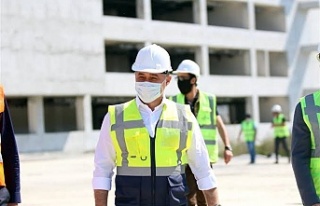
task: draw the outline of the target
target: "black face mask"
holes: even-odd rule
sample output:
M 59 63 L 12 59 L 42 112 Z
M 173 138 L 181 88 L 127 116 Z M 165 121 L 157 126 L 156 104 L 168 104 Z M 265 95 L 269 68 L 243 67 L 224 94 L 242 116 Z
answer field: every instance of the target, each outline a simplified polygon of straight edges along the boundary
M 191 81 L 190 83 L 191 79 L 183 80 L 179 80 L 178 78 L 178 87 L 180 91 L 182 94 L 186 94 L 190 92 L 192 88 L 192 86 Z

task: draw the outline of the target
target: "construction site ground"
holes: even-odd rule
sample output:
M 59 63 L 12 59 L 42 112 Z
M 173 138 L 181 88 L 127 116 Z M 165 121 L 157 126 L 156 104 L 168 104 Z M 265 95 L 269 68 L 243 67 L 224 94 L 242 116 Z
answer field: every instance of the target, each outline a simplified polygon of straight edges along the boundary
M 72 205 L 83 206 L 89 206 L 94 205 L 93 191 L 91 185 L 94 153 L 77 154 L 55 153 L 38 153 L 36 154 L 21 154 L 21 178 L 22 206 L 68 206 Z M 218 180 L 218 184 L 221 206 L 293 206 L 302 205 L 296 185 L 291 165 L 288 162 L 287 158 L 281 156 L 279 164 L 274 164 L 274 157 L 257 156 L 256 164 L 252 165 L 248 164 L 250 158 L 246 155 L 242 155 L 233 158 L 230 164 L 225 165 L 221 159 L 213 168 Z M 114 206 L 114 184 L 113 189 L 109 193 L 109 206 Z

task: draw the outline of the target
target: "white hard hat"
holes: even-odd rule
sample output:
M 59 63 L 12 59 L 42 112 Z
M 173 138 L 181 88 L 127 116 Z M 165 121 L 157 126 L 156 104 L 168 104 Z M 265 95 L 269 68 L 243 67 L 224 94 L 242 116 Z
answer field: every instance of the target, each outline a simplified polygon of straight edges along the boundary
M 277 104 L 273 105 L 273 106 L 271 110 L 273 112 L 275 112 L 280 113 L 282 110 L 281 106 Z
M 172 72 L 175 74 L 180 73 L 188 73 L 193 74 L 197 77 L 201 76 L 200 75 L 200 69 L 199 65 L 195 62 L 191 60 L 187 59 L 185 60 L 183 60 L 179 65 L 176 71 Z
M 140 49 L 137 55 L 134 63 L 132 66 L 132 70 L 135 71 L 153 73 L 159 73 L 168 72 L 172 71 L 171 63 L 169 53 L 163 48 L 155 44 L 153 44 Z

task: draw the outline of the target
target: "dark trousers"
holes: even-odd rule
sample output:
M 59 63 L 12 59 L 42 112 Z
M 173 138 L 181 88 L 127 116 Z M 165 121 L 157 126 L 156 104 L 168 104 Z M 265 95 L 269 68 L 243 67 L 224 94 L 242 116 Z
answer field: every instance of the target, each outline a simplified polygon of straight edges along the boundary
M 288 138 L 284 137 L 276 137 L 275 140 L 275 153 L 276 163 L 278 163 L 278 159 L 279 151 L 280 144 L 281 144 L 287 155 L 289 159 L 290 162 L 290 154 L 287 143 L 286 139 Z
M 187 196 L 188 206 L 196 206 L 194 205 L 201 206 L 207 206 L 205 198 L 203 192 L 200 190 L 199 189 L 195 178 L 188 164 L 185 169 L 186 179 L 188 190 L 187 192 Z
M 255 142 L 253 141 L 247 141 L 247 145 L 248 151 L 250 155 L 250 162 L 251 164 L 255 163 L 255 155 L 256 157 L 255 148 Z
M 115 181 L 116 188 L 115 193 L 115 205 L 118 206 L 186 206 L 185 185 L 184 186 L 185 174 L 175 174 L 177 175 L 163 176 L 156 176 L 154 183 L 151 176 L 135 176 L 117 175 Z M 154 191 L 156 193 L 151 193 Z
M 8 201 L 10 200 L 10 196 L 9 192 L 6 187 L 1 187 L 0 190 L 0 206 L 7 206 Z

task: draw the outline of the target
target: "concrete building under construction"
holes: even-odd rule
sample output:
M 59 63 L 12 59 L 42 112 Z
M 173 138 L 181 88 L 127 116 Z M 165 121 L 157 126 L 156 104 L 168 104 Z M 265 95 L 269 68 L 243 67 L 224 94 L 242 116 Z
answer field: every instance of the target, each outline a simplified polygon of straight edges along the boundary
M 276 103 L 281 105 L 290 124 L 295 105 L 300 97 L 320 88 L 320 70 L 315 55 L 320 39 L 320 12 L 318 0 L 76 0 L 30 0 L 26 1 L 14 0 L 1 0 L 1 82 L 4 86 L 17 136 L 20 152 L 57 151 L 89 151 L 94 149 L 99 133 L 100 126 L 108 105 L 123 102 L 135 96 L 134 77 L 131 66 L 139 49 L 145 45 L 155 43 L 167 49 L 171 56 L 172 66 L 175 70 L 182 59 L 193 59 L 201 66 L 201 75 L 198 86 L 201 90 L 216 94 L 218 102 L 218 110 L 227 126 L 231 140 L 239 130 L 239 122 L 250 112 L 258 124 L 258 140 L 270 136 L 271 106 Z M 165 91 L 168 96 L 179 92 L 174 80 Z

